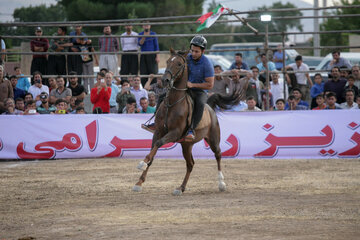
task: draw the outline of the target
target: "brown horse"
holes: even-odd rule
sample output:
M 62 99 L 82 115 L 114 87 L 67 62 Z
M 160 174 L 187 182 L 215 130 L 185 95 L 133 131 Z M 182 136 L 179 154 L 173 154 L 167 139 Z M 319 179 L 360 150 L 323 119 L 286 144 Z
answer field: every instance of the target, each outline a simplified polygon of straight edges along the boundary
M 165 98 L 158 108 L 155 118 L 155 130 L 152 141 L 152 149 L 145 159 L 138 164 L 138 169 L 144 170 L 139 180 L 133 188 L 133 191 L 141 191 L 142 185 L 145 180 L 147 173 L 157 151 L 163 145 L 172 142 L 181 142 L 183 155 L 186 161 L 187 170 L 183 181 L 180 187 L 176 188 L 173 193 L 175 195 L 180 195 L 184 192 L 190 175 L 194 165 L 194 160 L 192 154 L 193 145 L 203 139 L 209 144 L 211 149 L 214 153 L 217 161 L 219 188 L 220 191 L 225 191 L 226 187 L 221 169 L 221 151 L 219 146 L 220 142 L 220 129 L 217 117 L 214 110 L 215 107 L 225 108 L 238 102 L 239 94 L 235 93 L 228 96 L 223 96 L 219 94 L 213 94 L 208 100 L 205 106 L 202 118 L 195 130 L 195 140 L 188 142 L 183 140 L 191 123 L 192 113 L 192 101 L 187 91 L 188 71 L 186 58 L 188 53 L 177 52 L 170 50 L 171 55 L 167 62 L 167 67 L 162 79 L 164 86 L 167 86 L 168 90 Z

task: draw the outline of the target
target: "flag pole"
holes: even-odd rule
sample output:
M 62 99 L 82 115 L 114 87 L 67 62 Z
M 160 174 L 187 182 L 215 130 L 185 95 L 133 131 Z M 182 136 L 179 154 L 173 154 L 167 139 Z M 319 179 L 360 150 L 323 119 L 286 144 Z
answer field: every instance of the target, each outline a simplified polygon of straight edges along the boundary
M 256 35 L 258 34 L 258 30 L 256 29 L 247 22 L 246 19 L 243 18 L 236 15 L 233 11 L 233 9 L 229 9 L 229 13 L 232 14 L 240 21 L 245 25 L 251 29 Z

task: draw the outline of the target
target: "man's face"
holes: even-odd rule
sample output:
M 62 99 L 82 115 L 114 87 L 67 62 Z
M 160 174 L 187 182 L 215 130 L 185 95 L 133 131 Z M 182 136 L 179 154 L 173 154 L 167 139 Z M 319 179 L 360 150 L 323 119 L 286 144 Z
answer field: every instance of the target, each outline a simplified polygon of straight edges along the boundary
M 347 102 L 353 103 L 354 101 L 354 93 L 350 91 L 348 93 L 347 91 L 345 97 Z
M 75 28 L 76 32 L 81 33 L 82 29 L 82 26 L 76 26 Z
M 61 77 L 59 78 L 57 78 L 56 81 L 58 87 L 64 87 L 64 85 L 65 83 L 63 78 Z
M 15 72 L 17 76 L 18 75 L 21 75 L 21 69 L 20 68 L 16 68 Z
M 202 55 L 204 51 L 204 49 L 203 51 L 200 47 L 192 45 L 191 46 L 191 52 L 193 60 L 199 60 Z
M 331 72 L 331 76 L 332 74 L 333 78 L 338 79 L 340 77 L 340 73 L 338 69 L 337 68 L 333 68 Z
M 248 106 L 248 109 L 254 109 L 256 104 L 255 100 L 251 99 L 252 100 L 247 100 L 247 102 L 246 102 Z
M 320 84 L 321 84 L 322 80 L 322 77 L 319 75 L 317 75 L 317 77 L 316 75 L 314 79 L 315 83 Z
M 15 108 L 15 105 L 13 100 L 12 99 L 8 99 L 5 104 L 5 106 L 8 110 L 9 107 Z
M 334 60 L 338 61 L 340 57 L 340 54 L 338 53 L 333 53 L 332 55 Z
M 19 110 L 24 111 L 24 106 L 25 108 L 24 101 L 20 100 L 22 101 L 17 101 L 15 105 L 15 108 Z
M 127 32 L 131 32 L 133 27 L 131 25 L 129 26 L 125 26 L 126 33 Z
M 46 94 L 42 94 L 41 96 L 40 94 L 40 99 L 42 103 L 46 104 L 48 100 L 48 96 Z
M 70 84 L 72 85 L 76 85 L 78 80 L 77 77 L 70 77 Z
M 261 60 L 263 64 L 267 62 L 267 60 L 266 55 L 262 55 L 264 56 L 261 56 Z
M 35 84 L 37 87 L 41 87 L 42 83 L 42 80 L 40 75 L 38 74 L 37 73 L 34 77 L 34 80 Z
M 231 77 L 234 82 L 238 82 L 240 78 L 238 73 L 235 71 L 230 72 L 233 74 Z
M 316 100 L 317 105 L 320 106 L 324 104 L 325 100 L 323 97 L 317 97 Z
M 111 33 L 111 27 L 110 26 L 106 26 L 106 28 L 105 26 L 103 31 L 105 35 L 110 35 Z
M 132 86 L 136 87 L 140 87 L 140 78 L 139 77 L 135 77 L 133 81 L 133 82 L 134 85 Z
M 155 95 L 154 94 L 150 94 L 149 93 L 148 98 L 149 103 L 155 103 L 156 99 Z
M 66 110 L 67 106 L 68 105 L 63 102 L 61 102 L 56 105 L 57 110 Z
M 143 111 L 147 111 L 146 110 L 148 106 L 148 100 L 146 99 L 144 99 L 140 101 L 140 106 L 142 107 Z
M 75 105 L 76 97 L 71 97 L 70 100 L 70 106 L 74 107 Z
M 357 67 L 353 67 L 352 70 L 352 75 L 354 75 L 356 79 L 359 79 L 360 77 L 360 71 L 359 67 L 355 66 Z
M 107 86 L 111 86 L 112 82 L 112 74 L 111 73 L 107 73 L 105 76 L 105 79 Z
M 58 28 L 57 31 L 58 35 L 64 35 L 64 33 L 62 29 L 60 28 Z
M 295 99 L 288 99 L 288 102 L 289 106 L 294 107 L 292 108 L 296 107 L 297 103 Z
M 143 25 L 144 32 L 145 31 L 150 31 L 151 25 L 147 24 L 145 25 Z
M 11 78 L 10 80 L 13 88 L 15 88 L 17 84 L 17 78 Z
M 42 36 L 42 31 L 41 30 L 37 30 L 36 32 L 35 30 L 35 35 L 38 36 Z
M 334 106 L 336 101 L 336 98 L 333 96 L 330 97 L 326 99 L 328 107 L 329 106 Z
M 259 71 L 257 68 L 253 68 L 252 71 L 253 77 L 256 79 L 258 77 Z
M 296 100 L 299 100 L 301 97 L 301 93 L 299 91 L 295 90 L 294 92 L 293 90 L 293 94 Z
M 241 64 L 242 62 L 242 57 L 240 56 L 235 56 L 235 61 L 237 64 Z
M 349 74 L 347 70 L 341 70 L 340 73 L 340 77 L 345 78 L 347 78 Z
M 276 104 L 277 111 L 278 110 L 284 110 L 285 105 L 282 101 L 278 101 Z
M 33 98 L 31 94 L 27 94 L 29 95 L 26 95 L 24 101 L 25 99 L 25 103 L 26 102 L 33 99 Z
M 297 60 L 296 63 L 297 67 L 300 67 L 302 63 L 302 60 Z
M 275 73 L 271 75 L 271 76 L 273 83 L 278 83 L 279 78 L 279 74 Z
M 124 82 L 122 85 L 122 86 L 121 90 L 124 91 L 126 91 L 129 87 L 130 89 L 130 84 L 128 82 Z
M 222 71 L 220 67 L 215 67 L 214 70 L 215 74 L 220 74 Z
M 127 112 L 130 113 L 134 113 L 135 111 L 135 109 L 136 103 L 130 103 L 132 104 L 127 103 L 126 106 Z

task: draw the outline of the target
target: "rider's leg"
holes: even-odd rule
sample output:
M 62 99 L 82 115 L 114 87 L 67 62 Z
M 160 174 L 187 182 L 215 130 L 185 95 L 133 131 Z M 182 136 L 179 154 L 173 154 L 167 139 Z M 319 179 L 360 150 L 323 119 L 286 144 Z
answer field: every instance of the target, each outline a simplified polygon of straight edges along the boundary
M 194 106 L 192 119 L 192 123 L 189 130 L 187 135 L 185 138 L 189 140 L 194 139 L 195 139 L 195 135 L 194 131 L 201 120 L 203 113 L 205 104 L 206 104 L 207 99 L 207 95 L 204 91 L 200 90 L 192 90 L 191 89 L 194 102 Z
M 155 124 L 154 122 L 152 123 L 146 124 L 146 123 L 141 125 L 142 128 L 148 131 L 153 132 L 155 131 Z M 165 98 L 166 94 L 167 93 L 164 93 L 160 95 L 159 96 L 156 108 L 154 115 L 156 115 L 157 110 L 159 107 L 164 98 Z M 153 119 L 153 116 L 152 117 Z

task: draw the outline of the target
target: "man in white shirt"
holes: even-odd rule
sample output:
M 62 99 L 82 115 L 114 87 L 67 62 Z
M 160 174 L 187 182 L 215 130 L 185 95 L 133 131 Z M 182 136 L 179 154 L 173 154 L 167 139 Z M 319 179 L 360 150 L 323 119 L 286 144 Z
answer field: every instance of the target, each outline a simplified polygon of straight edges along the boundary
M 288 95 L 288 87 L 286 83 L 285 86 L 285 96 L 284 93 L 284 81 L 279 81 L 279 73 L 276 72 L 271 74 L 272 82 L 270 82 L 270 90 L 272 94 L 273 98 L 274 106 L 275 108 L 275 104 L 278 99 L 287 99 Z
M 351 89 L 347 89 L 345 92 L 345 97 L 346 101 L 340 104 L 340 108 L 345 109 L 351 109 L 357 106 L 358 104 L 354 102 L 354 91 Z
M 303 63 L 301 54 L 300 56 L 299 54 L 295 59 L 295 63 L 290 64 L 285 68 L 287 69 L 291 68 L 295 71 L 295 75 L 297 80 L 297 84 L 303 94 L 302 100 L 306 101 L 306 102 L 310 103 L 311 99 L 310 98 L 310 88 L 311 88 L 313 84 L 311 80 L 308 72 L 309 68 L 307 64 Z
M 136 76 L 133 81 L 133 86 L 131 87 L 130 92 L 135 96 L 136 100 L 137 107 L 141 110 L 140 111 L 142 110 L 140 103 L 140 99 L 143 97 L 146 97 L 148 100 L 148 93 L 145 89 L 141 89 L 140 87 L 141 83 L 140 77 Z
M 37 107 L 41 105 L 40 95 L 42 92 L 46 92 L 49 96 L 49 90 L 48 86 L 42 84 L 42 76 L 40 72 L 37 71 L 33 73 L 34 83 L 28 90 L 28 92 L 32 94 L 34 100 L 36 100 L 36 105 Z
M 138 55 L 136 54 L 122 54 L 121 61 L 121 67 L 120 74 L 123 75 L 134 75 L 138 73 Z M 138 38 L 136 37 L 122 37 L 120 38 L 122 49 L 122 51 L 127 52 L 137 52 L 138 50 Z M 126 32 L 125 32 L 120 36 L 138 36 L 138 33 L 132 31 L 132 25 L 127 25 L 129 26 L 125 26 Z

